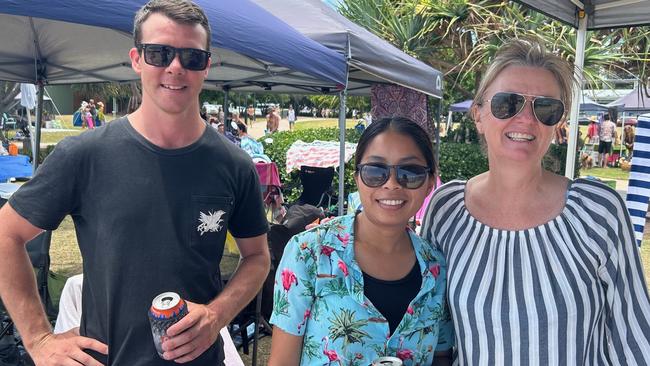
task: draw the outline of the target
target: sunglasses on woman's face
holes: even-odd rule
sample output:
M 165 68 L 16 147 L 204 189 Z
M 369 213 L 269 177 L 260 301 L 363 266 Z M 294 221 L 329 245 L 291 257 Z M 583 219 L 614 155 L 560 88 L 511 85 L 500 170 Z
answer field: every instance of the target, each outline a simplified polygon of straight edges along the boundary
M 170 65 L 178 53 L 181 65 L 187 70 L 198 71 L 204 70 L 208 65 L 208 63 L 211 53 L 202 49 L 188 48 L 176 48 L 171 46 L 158 44 L 140 44 L 137 48 L 143 52 L 145 62 L 150 65 L 158 67 L 166 67 Z
M 491 99 L 485 100 L 490 102 L 491 112 L 496 119 L 509 119 L 519 114 L 524 109 L 526 102 L 530 99 L 532 103 L 533 112 L 537 120 L 543 124 L 548 126 L 552 126 L 558 123 L 562 118 L 564 114 L 564 103 L 558 99 L 548 97 L 528 95 L 524 94 L 509 92 L 498 92 Z
M 367 186 L 373 188 L 379 187 L 385 184 L 390 179 L 391 169 L 395 172 L 397 181 L 403 188 L 410 189 L 416 189 L 422 187 L 428 176 L 432 172 L 431 168 L 415 164 L 389 165 L 380 163 L 357 164 L 357 171 L 363 183 Z

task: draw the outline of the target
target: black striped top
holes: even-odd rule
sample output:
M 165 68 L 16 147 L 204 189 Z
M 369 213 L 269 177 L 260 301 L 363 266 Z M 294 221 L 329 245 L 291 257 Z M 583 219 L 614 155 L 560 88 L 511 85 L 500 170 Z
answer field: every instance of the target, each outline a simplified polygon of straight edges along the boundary
M 464 197 L 465 182 L 453 181 L 440 188 L 430 201 L 422 230 L 423 237 L 438 246 L 445 255 L 448 266 L 448 297 L 456 334 L 457 365 L 650 365 L 650 302 L 630 219 L 621 197 L 606 185 L 578 178 L 568 188 L 566 205 L 559 215 L 545 224 L 529 229 L 513 231 L 492 228 L 476 220 L 466 209 Z

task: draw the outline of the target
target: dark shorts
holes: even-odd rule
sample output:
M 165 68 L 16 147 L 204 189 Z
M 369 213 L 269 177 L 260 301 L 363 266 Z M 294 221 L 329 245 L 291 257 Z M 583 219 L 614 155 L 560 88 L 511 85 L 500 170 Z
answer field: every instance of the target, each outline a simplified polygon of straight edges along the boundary
M 603 141 L 600 141 L 598 148 L 598 152 L 602 154 L 607 154 L 611 153 L 612 143 L 611 141 L 607 142 Z

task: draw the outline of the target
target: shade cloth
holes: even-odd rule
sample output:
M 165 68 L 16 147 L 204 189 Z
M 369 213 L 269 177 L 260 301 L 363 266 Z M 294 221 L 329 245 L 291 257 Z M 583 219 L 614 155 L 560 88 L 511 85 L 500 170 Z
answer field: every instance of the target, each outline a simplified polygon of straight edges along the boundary
M 626 198 L 626 205 L 628 209 L 635 232 L 637 243 L 640 246 L 642 242 L 648 208 L 648 203 L 650 199 L 650 114 L 646 114 L 639 117 L 634 140 L 631 171 L 629 176 L 628 187 Z
M 375 121 L 387 117 L 405 117 L 415 122 L 419 125 L 431 136 L 433 136 L 433 130 L 429 122 L 426 95 L 417 91 L 396 85 L 377 84 L 372 86 L 371 91 L 371 113 Z
M 301 166 L 326 167 L 339 167 L 339 162 L 340 144 L 336 141 L 322 141 L 318 140 L 308 143 L 298 140 L 291 145 L 286 154 L 286 171 L 290 172 L 295 169 L 300 169 Z M 345 142 L 345 159 L 344 163 L 348 162 L 354 154 L 356 149 L 356 143 Z

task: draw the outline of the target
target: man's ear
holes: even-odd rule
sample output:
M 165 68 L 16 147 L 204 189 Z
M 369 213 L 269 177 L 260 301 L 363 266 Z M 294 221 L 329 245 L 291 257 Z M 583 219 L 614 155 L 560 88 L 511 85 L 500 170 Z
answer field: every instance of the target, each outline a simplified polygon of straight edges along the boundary
M 142 70 L 141 69 L 140 59 L 141 57 L 140 53 L 137 48 L 133 47 L 135 48 L 131 48 L 129 52 L 129 56 L 131 60 L 132 65 L 132 69 L 139 75 L 140 75 Z
M 207 78 L 208 75 L 211 67 L 212 62 L 211 57 L 208 60 L 208 65 L 204 71 L 204 78 Z

